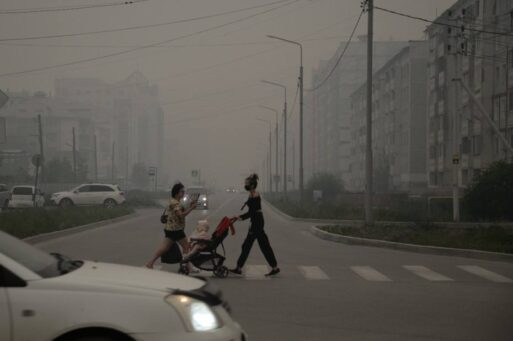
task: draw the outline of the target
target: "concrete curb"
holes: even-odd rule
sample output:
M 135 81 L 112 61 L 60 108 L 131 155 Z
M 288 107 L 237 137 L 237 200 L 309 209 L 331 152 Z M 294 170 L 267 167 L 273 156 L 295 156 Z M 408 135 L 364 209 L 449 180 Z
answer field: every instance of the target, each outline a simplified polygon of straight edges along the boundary
M 23 240 L 31 244 L 35 244 L 66 236 L 100 227 L 111 224 L 131 219 L 140 215 L 136 212 L 130 214 L 111 219 L 104 220 L 93 223 L 88 224 L 65 229 L 41 234 L 25 238 Z
M 454 256 L 496 261 L 513 262 L 513 254 L 499 253 L 476 250 L 450 248 L 401 243 L 379 240 L 356 237 L 345 236 L 328 232 L 325 231 L 316 226 L 312 226 L 309 232 L 322 239 L 352 245 L 358 245 L 378 247 L 411 252 L 433 254 L 437 255 Z

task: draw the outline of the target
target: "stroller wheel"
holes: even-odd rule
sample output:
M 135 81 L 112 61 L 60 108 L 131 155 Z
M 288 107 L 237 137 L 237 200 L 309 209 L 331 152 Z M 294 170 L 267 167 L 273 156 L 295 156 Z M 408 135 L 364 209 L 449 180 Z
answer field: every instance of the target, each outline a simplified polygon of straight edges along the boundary
M 180 264 L 180 266 L 178 272 L 179 274 L 188 275 L 189 275 L 189 271 L 186 264 Z
M 227 277 L 229 272 L 227 267 L 223 266 L 219 266 L 221 267 L 217 267 L 213 272 L 216 277 L 221 278 L 225 278 Z

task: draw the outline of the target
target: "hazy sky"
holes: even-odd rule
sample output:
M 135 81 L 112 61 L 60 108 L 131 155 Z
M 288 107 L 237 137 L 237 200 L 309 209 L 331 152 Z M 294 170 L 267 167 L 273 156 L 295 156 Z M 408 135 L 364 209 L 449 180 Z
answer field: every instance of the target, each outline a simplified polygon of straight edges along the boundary
M 237 23 L 151 48 L 85 63 L 15 76 L 1 76 L 7 73 L 66 63 L 110 54 L 179 37 L 234 21 L 272 8 L 268 7 L 197 21 L 151 28 L 75 37 L 14 41 L 0 41 L 0 89 L 52 91 L 54 78 L 77 77 L 96 77 L 113 83 L 124 78 L 137 69 L 160 87 L 162 105 L 166 114 L 166 136 L 178 150 L 169 150 L 181 164 L 172 174 L 172 179 L 180 178 L 187 183 L 190 169 L 201 168 L 204 177 L 223 187 L 238 181 L 256 165 L 260 165 L 268 148 L 268 126 L 256 118 L 274 120 L 274 114 L 257 107 L 260 103 L 282 110 L 282 94 L 281 89 L 260 83 L 261 78 L 286 84 L 289 92 L 289 108 L 295 93 L 299 59 L 299 48 L 266 38 L 267 33 L 302 42 L 304 46 L 305 88 L 310 84 L 310 70 L 322 60 L 332 56 L 340 42 L 347 39 L 360 12 L 360 0 L 301 0 L 276 10 Z M 150 0 L 132 5 L 46 13 L 20 14 L 0 14 L 0 39 L 57 34 L 76 33 L 169 22 L 181 19 L 203 16 L 271 3 L 277 0 Z M 422 39 L 425 24 L 375 11 L 376 40 L 403 40 Z M 454 0 L 375 0 L 376 5 L 432 19 L 452 4 Z M 112 3 L 117 0 L 0 0 L 0 11 L 13 9 Z M 366 18 L 360 22 L 357 34 L 366 34 Z M 297 126 L 297 106 L 290 125 Z

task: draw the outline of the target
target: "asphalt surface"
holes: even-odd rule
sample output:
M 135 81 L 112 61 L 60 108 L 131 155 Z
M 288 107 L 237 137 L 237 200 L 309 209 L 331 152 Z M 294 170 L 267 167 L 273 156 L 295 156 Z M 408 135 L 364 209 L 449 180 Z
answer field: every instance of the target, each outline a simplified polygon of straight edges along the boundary
M 242 276 L 232 275 L 225 279 L 212 279 L 222 290 L 233 309 L 233 315 L 248 333 L 251 340 L 463 340 L 513 340 L 513 264 L 464 258 L 412 253 L 371 247 L 353 246 L 318 239 L 308 231 L 311 223 L 290 222 L 264 205 L 265 228 L 277 257 L 282 272 L 272 280 L 262 276 L 268 269 L 256 241 Z M 162 226 L 159 222 L 161 209 L 140 210 L 138 216 L 132 219 L 38 244 L 40 248 L 65 254 L 77 259 L 87 259 L 141 266 L 145 264 L 163 238 Z M 210 209 L 206 211 L 197 210 L 187 217 L 187 234 L 191 233 L 197 220 L 207 218 L 214 229 L 223 216 L 240 214 L 240 207 L 246 198 L 245 194 L 221 193 L 210 197 Z M 233 267 L 240 252 L 240 248 L 250 222 L 236 222 L 236 236 L 228 236 L 225 241 L 227 265 Z M 176 266 L 165 265 L 154 271 L 176 271 Z M 211 273 L 200 274 L 209 277 Z

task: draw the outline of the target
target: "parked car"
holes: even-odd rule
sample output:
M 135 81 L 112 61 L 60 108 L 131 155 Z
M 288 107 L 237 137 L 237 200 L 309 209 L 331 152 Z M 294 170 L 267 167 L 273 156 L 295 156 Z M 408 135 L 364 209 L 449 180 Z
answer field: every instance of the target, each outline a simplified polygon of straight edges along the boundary
M 124 192 L 117 185 L 105 184 L 83 184 L 69 191 L 53 193 L 50 199 L 51 203 L 63 207 L 69 207 L 75 205 L 103 205 L 108 208 L 110 208 L 123 203 L 126 201 Z
M 9 195 L 10 193 L 6 184 L 0 184 L 0 207 L 5 208 L 7 208 Z
M 72 341 L 99 340 L 103 341 L 212 340 L 247 340 L 242 328 L 230 317 L 228 304 L 222 300 L 221 292 L 206 280 L 165 272 L 136 267 L 72 259 L 60 254 L 48 254 L 12 236 L 0 231 L 0 340 L 35 340 L 48 341 L 53 340 Z
M 37 190 L 32 186 L 21 185 L 19 186 L 13 186 L 9 194 L 7 208 L 18 208 L 39 207 L 43 207 L 45 203 L 44 193 L 38 188 Z
M 187 188 L 185 194 L 183 198 L 183 202 L 184 206 L 188 205 L 192 200 L 197 200 L 197 209 L 208 209 L 208 192 L 204 187 L 200 186 L 192 186 L 188 188 Z

